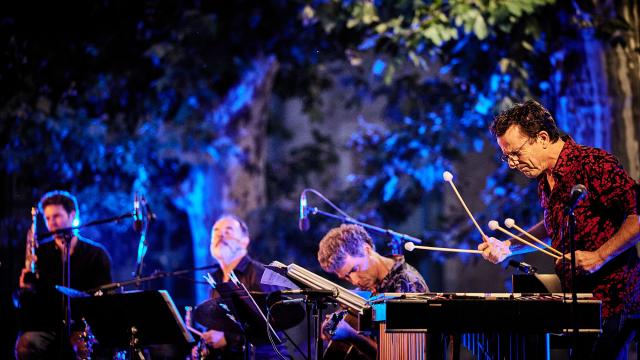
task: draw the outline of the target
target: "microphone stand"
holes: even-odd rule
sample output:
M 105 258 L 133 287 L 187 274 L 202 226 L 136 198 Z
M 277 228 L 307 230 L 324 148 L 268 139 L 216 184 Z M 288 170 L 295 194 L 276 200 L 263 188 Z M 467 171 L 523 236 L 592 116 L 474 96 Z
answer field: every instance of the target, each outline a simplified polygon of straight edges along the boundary
M 140 279 L 142 275 L 143 261 L 148 249 L 148 243 L 146 237 L 149 224 L 154 222 L 156 218 L 155 214 L 151 210 L 144 196 L 141 196 L 139 200 L 142 205 L 139 209 L 139 211 L 134 211 L 134 221 L 142 221 L 142 227 L 140 230 L 140 238 L 138 247 L 136 267 L 135 271 L 132 274 L 135 278 Z M 134 228 L 138 230 L 135 225 L 134 223 Z
M 62 292 L 64 320 L 62 328 L 62 335 L 60 338 L 61 343 L 60 352 L 61 358 L 65 353 L 65 345 L 69 343 L 71 336 L 71 313 L 70 296 Z M 70 247 L 73 234 L 71 231 L 63 232 L 64 241 L 63 239 L 63 249 L 64 253 L 62 259 L 62 266 L 63 286 L 70 287 L 70 277 L 71 273 L 70 268 Z
M 43 232 L 37 234 L 38 238 L 44 238 L 59 234 L 71 233 L 75 230 L 81 229 L 98 225 L 109 223 L 117 223 L 125 219 L 134 217 L 133 212 L 129 212 L 118 216 L 102 219 L 92 221 L 81 225 L 58 229 L 58 230 Z
M 147 225 L 146 222 L 141 232 L 138 248 L 136 267 L 135 271 L 132 274 L 136 280 L 140 280 L 142 276 L 143 261 L 147 251 L 148 245 L 146 239 Z
M 155 271 L 152 275 L 138 278 L 126 281 L 112 283 L 103 285 L 97 288 L 91 289 L 86 291 L 87 293 L 94 294 L 100 291 L 106 292 L 122 287 L 143 282 L 147 282 L 149 281 L 167 277 L 179 276 L 185 274 L 196 271 L 206 270 L 218 267 L 217 263 L 216 265 L 211 265 L 200 267 L 185 269 L 178 270 L 169 272 L 165 272 Z
M 386 229 L 359 221 L 350 217 L 346 216 L 337 215 L 320 210 L 316 207 L 308 207 L 306 209 L 307 215 L 323 215 L 323 216 L 339 220 L 342 222 L 358 225 L 370 230 L 387 235 L 391 239 L 389 243 L 391 247 L 393 255 L 402 255 L 403 251 L 403 242 L 409 241 L 418 244 L 422 244 L 422 240 L 418 238 L 402 233 L 400 233 L 390 229 Z
M 568 205 L 565 209 L 565 215 L 567 215 L 567 235 L 569 243 L 569 248 L 571 256 L 570 265 L 570 272 L 571 290 L 572 300 L 570 308 L 570 314 L 572 326 L 572 353 L 571 358 L 575 359 L 575 352 L 577 348 L 578 334 L 578 329 L 576 316 L 577 296 L 577 276 L 575 256 L 575 234 L 576 220 L 574 212 L 574 207 Z
M 322 313 L 324 308 L 326 307 L 325 302 L 327 295 L 315 294 L 310 293 L 305 295 L 304 299 L 306 306 L 308 324 L 310 324 L 309 314 L 311 314 L 313 321 L 315 339 L 315 360 L 321 360 L 323 357 L 323 341 L 321 336 L 322 330 Z M 311 359 L 311 355 L 308 353 L 309 358 Z
M 266 324 L 267 332 L 275 336 L 276 342 L 281 345 L 283 341 L 282 341 L 268 320 L 244 283 L 239 280 L 232 270 L 229 275 L 231 280 L 234 284 L 242 289 L 246 294 L 251 303 L 255 308 L 265 323 Z M 251 360 L 251 351 L 253 344 L 251 344 L 247 335 L 245 326 L 241 326 L 243 332 L 245 344 L 244 353 L 245 360 Z M 239 316 L 238 319 L 243 320 Z M 240 324 L 244 321 L 239 321 Z

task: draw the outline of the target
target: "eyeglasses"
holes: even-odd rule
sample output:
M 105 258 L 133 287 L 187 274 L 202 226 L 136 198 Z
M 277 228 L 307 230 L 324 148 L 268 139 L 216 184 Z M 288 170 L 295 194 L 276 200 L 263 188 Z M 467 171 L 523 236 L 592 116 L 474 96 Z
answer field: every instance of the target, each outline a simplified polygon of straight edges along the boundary
M 528 143 L 530 139 L 528 137 L 516 150 L 512 151 L 507 154 L 504 154 L 500 156 L 500 160 L 504 162 L 508 162 L 509 160 L 516 161 L 519 159 L 521 150 L 522 150 L 524 146 Z

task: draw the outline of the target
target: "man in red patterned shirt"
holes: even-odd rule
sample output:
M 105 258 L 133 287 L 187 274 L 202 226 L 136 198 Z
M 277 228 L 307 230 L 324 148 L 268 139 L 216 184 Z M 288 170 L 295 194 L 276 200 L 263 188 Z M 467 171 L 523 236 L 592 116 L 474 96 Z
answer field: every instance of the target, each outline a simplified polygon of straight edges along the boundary
M 614 156 L 602 150 L 577 144 L 568 136 L 561 136 L 553 118 L 543 106 L 532 100 L 518 104 L 496 116 L 490 128 L 503 152 L 502 160 L 525 175 L 538 181 L 538 193 L 544 213 L 544 220 L 533 226 L 530 232 L 538 238 L 550 238 L 552 246 L 565 254 L 565 259 L 556 261 L 556 271 L 562 280 L 564 289 L 570 292 L 569 245 L 563 238 L 567 221 L 564 210 L 569 201 L 571 190 L 578 183 L 586 186 L 588 196 L 578 203 L 574 211 L 576 218 L 575 237 L 577 278 L 576 287 L 579 292 L 591 292 L 597 298 L 602 300 L 603 333 L 596 342 L 594 349 L 579 349 L 596 358 L 625 358 L 628 345 L 633 336 L 633 330 L 628 322 L 629 318 L 638 316 L 640 312 L 640 262 L 635 245 L 640 238 L 640 227 L 637 198 L 638 185 L 625 171 Z M 514 253 L 521 253 L 535 250 L 526 246 L 492 238 L 478 246 L 486 260 L 497 263 Z

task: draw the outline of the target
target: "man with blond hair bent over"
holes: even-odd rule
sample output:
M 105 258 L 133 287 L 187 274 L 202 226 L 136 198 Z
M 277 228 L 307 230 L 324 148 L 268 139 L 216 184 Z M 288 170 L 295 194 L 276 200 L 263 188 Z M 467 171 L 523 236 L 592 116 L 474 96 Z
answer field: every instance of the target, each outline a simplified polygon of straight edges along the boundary
M 322 268 L 327 272 L 332 273 L 356 286 L 360 289 L 370 291 L 375 294 L 397 292 L 411 293 L 416 292 L 428 292 L 429 290 L 423 278 L 415 268 L 405 262 L 403 256 L 385 257 L 376 252 L 372 239 L 362 226 L 355 225 L 341 225 L 340 227 L 330 230 L 319 243 L 318 260 Z M 377 353 L 377 344 L 373 339 L 359 333 L 343 319 L 338 325 L 331 339 L 345 341 L 351 343 L 368 358 L 375 358 Z M 330 338 L 323 330 L 323 337 Z M 323 328 L 327 325 L 326 321 Z

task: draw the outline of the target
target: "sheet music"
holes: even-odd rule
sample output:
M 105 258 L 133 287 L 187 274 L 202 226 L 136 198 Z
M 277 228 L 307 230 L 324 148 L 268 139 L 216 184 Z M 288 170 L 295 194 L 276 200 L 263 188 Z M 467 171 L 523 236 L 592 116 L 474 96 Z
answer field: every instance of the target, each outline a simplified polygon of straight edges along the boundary
M 260 280 L 261 284 L 276 286 L 281 287 L 288 289 L 298 289 L 300 288 L 291 281 L 285 277 L 267 268 L 266 268 Z

